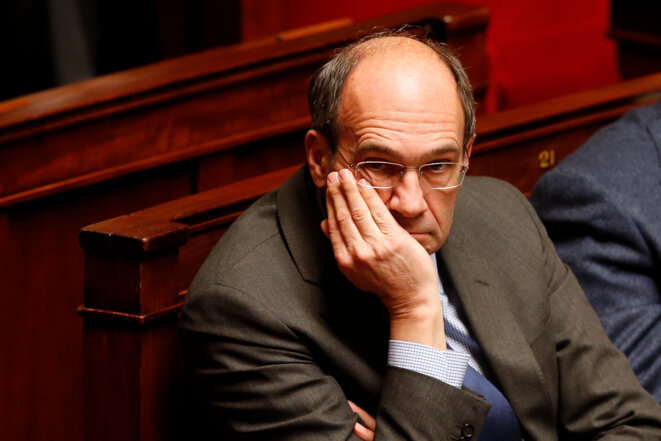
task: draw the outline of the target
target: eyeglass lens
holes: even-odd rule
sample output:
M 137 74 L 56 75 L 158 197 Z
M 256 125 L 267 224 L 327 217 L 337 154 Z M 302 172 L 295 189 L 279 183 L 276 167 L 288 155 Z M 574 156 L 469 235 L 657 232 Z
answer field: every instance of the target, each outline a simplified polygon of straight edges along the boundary
M 374 161 L 368 161 L 357 164 L 356 169 L 357 178 L 364 178 L 372 187 L 379 188 L 391 188 L 397 184 L 406 168 L 402 165 L 393 163 Z M 457 163 L 430 163 L 419 167 L 419 177 L 421 181 L 426 183 L 432 188 L 439 189 L 457 186 L 462 183 L 464 172 L 463 164 Z

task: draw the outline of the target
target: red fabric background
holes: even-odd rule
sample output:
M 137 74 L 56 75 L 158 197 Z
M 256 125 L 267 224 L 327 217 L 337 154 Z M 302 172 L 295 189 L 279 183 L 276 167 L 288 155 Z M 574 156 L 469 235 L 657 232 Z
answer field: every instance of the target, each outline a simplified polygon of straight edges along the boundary
M 491 87 L 487 103 L 487 112 L 510 108 L 573 92 L 595 88 L 619 81 L 616 63 L 614 42 L 605 37 L 609 21 L 609 0 L 458 0 L 462 3 L 485 5 L 491 12 L 491 22 L 488 33 L 488 48 L 491 65 Z M 348 17 L 357 21 L 433 1 L 429 0 L 339 0 L 321 1 L 299 0 L 283 0 L 285 28 L 295 28 L 343 17 Z

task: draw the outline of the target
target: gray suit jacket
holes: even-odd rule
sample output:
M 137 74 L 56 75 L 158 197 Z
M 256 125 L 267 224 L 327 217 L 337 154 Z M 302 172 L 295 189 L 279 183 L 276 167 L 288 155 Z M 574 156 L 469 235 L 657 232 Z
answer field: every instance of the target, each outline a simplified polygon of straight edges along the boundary
M 322 218 L 315 192 L 305 168 L 278 189 L 258 201 L 226 233 L 199 272 L 189 291 L 180 324 L 185 364 L 206 431 L 232 439 L 300 439 L 323 440 L 357 439 L 351 432 L 356 418 L 344 400 L 350 399 L 377 417 L 376 439 L 455 440 L 472 427 L 476 440 L 490 405 L 469 389 L 456 389 L 424 375 L 387 366 L 388 313 L 375 296 L 357 290 L 338 272 L 329 243 L 318 226 Z M 519 192 L 498 180 L 468 177 L 458 197 L 452 233 L 438 255 L 461 299 L 468 321 L 487 358 L 492 380 L 499 385 L 514 407 L 527 440 L 590 439 L 604 434 L 606 439 L 661 439 L 661 408 L 639 385 L 621 353 L 611 345 L 571 272 L 560 261 L 531 207 Z
M 534 188 L 531 199 L 564 261 L 570 265 L 611 339 L 625 354 L 643 386 L 661 402 L 661 103 L 632 111 L 616 122 L 599 131 L 580 149 L 543 177 Z

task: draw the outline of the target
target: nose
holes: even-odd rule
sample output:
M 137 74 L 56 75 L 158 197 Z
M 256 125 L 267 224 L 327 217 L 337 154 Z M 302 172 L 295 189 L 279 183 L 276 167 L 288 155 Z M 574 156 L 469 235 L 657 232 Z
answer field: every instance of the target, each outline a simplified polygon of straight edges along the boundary
M 404 169 L 400 182 L 392 188 L 392 191 L 388 206 L 391 211 L 398 213 L 402 216 L 408 218 L 415 218 L 424 212 L 427 207 L 424 195 L 416 169 Z

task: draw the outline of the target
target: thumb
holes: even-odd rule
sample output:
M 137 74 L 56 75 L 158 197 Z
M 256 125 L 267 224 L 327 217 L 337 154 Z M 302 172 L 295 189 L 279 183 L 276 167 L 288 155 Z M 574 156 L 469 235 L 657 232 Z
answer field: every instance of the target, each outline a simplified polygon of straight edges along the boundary
M 328 238 L 330 239 L 330 236 L 328 224 L 328 221 L 329 220 L 325 219 L 321 222 L 320 226 L 324 235 Z

